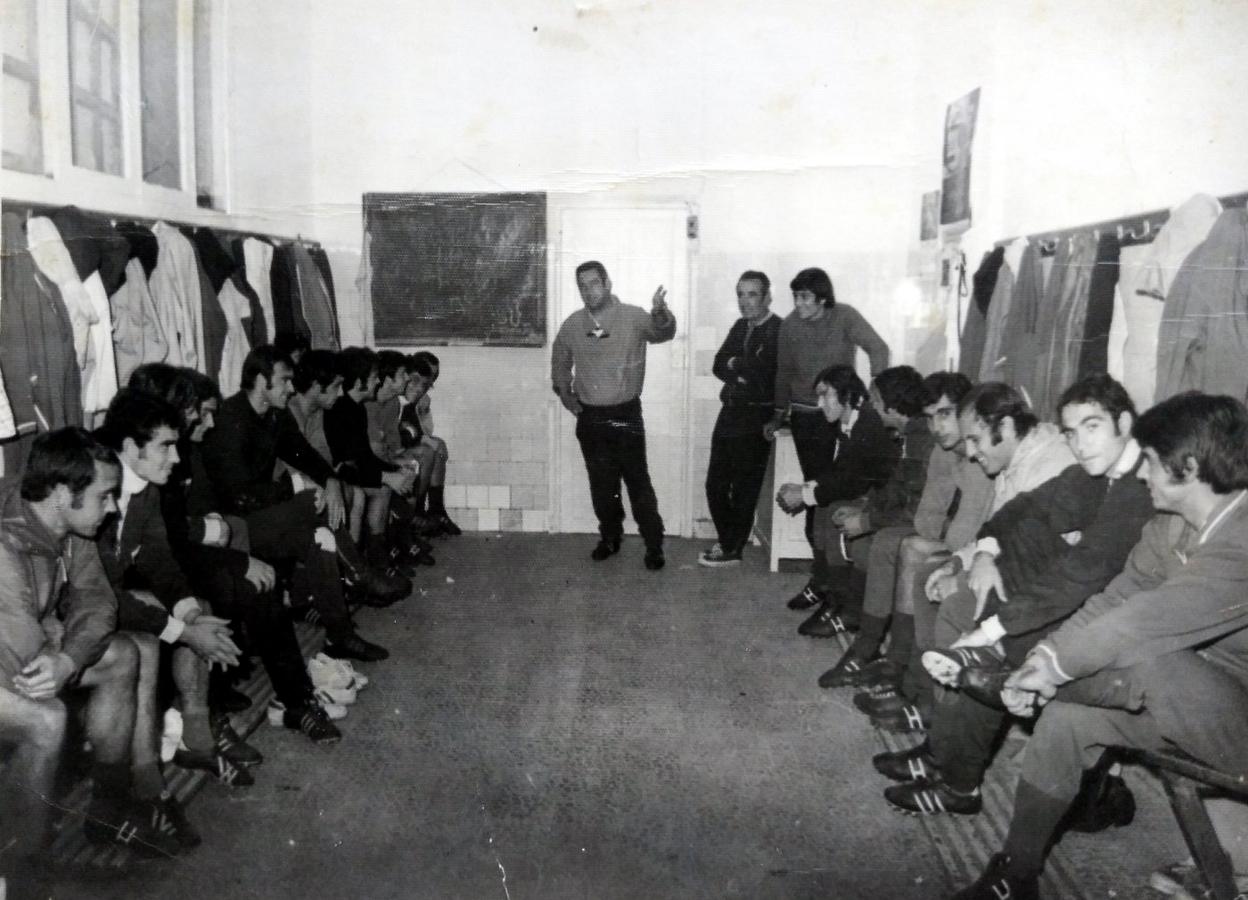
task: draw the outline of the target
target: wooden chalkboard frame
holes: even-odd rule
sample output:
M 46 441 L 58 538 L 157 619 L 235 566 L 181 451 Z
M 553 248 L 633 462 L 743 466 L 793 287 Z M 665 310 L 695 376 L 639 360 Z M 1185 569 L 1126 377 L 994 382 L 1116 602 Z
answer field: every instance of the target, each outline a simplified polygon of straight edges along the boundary
M 367 193 L 363 199 L 365 228 L 370 235 L 371 292 L 377 345 L 384 346 L 468 345 L 542 347 L 546 340 L 547 276 L 547 199 L 545 193 Z

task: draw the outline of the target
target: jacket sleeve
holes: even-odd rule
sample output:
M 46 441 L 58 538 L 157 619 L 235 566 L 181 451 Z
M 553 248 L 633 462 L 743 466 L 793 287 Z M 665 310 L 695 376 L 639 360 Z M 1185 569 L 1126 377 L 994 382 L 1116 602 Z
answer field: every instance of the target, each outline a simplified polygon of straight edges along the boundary
M 790 337 L 788 319 L 781 321 L 778 333 L 775 380 L 774 403 L 775 410 L 779 413 L 785 413 L 791 400 L 791 382 L 796 364 Z
M 912 524 L 927 478 L 927 463 L 936 442 L 925 426 L 921 432 L 917 430 L 907 435 L 905 449 L 891 477 L 881 486 L 873 490 L 867 500 L 864 525 L 868 531 L 878 531 L 882 528 Z
M 957 487 L 953 476 L 955 457 L 953 453 L 934 445 L 926 465 L 924 485 L 914 516 L 915 529 L 920 536 L 930 540 L 938 540 L 943 532 L 945 523 L 957 492 Z
M 143 495 L 143 524 L 138 551 L 133 564 L 159 600 L 170 610 L 180 601 L 194 596 L 194 592 L 170 543 L 161 509 L 157 485 L 152 485 L 144 490 Z M 139 498 L 135 497 L 130 503 L 135 504 Z M 135 511 L 131 510 L 129 517 L 133 517 Z
M 68 582 L 71 588 L 63 597 L 60 611 L 65 627 L 61 650 L 73 659 L 79 672 L 100 660 L 107 647 L 108 638 L 117 629 L 117 600 L 103 567 L 95 542 L 73 537 L 69 545 Z
M 1123 487 L 1127 495 L 1122 503 L 1105 504 L 1092 522 L 1081 528 L 1082 540 L 1055 560 L 1036 577 L 1027 579 L 998 610 L 998 619 L 1008 634 L 1025 634 L 1051 625 L 1067 617 L 1089 598 L 1106 587 L 1123 569 L 1134 545 L 1139 541 L 1143 528 L 1153 514 L 1152 504 L 1143 485 L 1133 485 Z
M 777 360 L 779 320 L 773 319 L 756 329 L 757 341 L 752 351 L 740 357 L 734 373 L 744 380 L 744 386 L 750 389 L 751 395 L 763 398 L 763 403 L 774 394 Z
M 981 526 L 978 538 L 995 537 L 1003 546 L 1016 534 L 1030 530 L 1046 534 L 1061 534 L 1082 529 L 1091 523 L 1104 498 L 1105 482 L 1097 482 L 1075 463 L 1066 468 L 1056 477 L 1042 483 L 1032 490 L 1023 492 L 1012 498 Z
M 368 423 L 350 415 L 347 404 L 339 402 L 325 412 L 325 433 L 335 465 L 346 467 L 351 476 L 351 481 L 363 487 L 375 488 L 382 484 L 381 473 L 395 468 L 378 460 L 368 439 Z
M 853 314 L 850 320 L 850 327 L 849 334 L 852 342 L 866 352 L 870 362 L 871 376 L 877 375 L 889 366 L 890 352 L 888 345 L 879 335 L 866 319 L 856 310 L 852 310 Z
M 712 369 L 712 374 L 721 381 L 730 385 L 735 385 L 742 372 L 730 370 L 729 363 L 733 357 L 737 357 L 739 364 L 743 361 L 740 356 L 743 349 L 743 333 L 745 329 L 744 319 L 738 319 L 731 328 L 714 358 Z
M 646 316 L 643 334 L 647 343 L 662 343 L 672 340 L 676 333 L 677 327 L 676 318 L 669 308 L 665 307 L 659 310 L 648 313 L 642 312 Z

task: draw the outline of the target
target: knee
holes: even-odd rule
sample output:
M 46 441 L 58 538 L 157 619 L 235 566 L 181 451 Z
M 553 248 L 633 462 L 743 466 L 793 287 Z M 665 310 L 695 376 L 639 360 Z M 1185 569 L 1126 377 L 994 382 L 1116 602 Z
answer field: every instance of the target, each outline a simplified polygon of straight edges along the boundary
M 133 681 L 137 679 L 140 665 L 140 655 L 137 638 L 156 640 L 149 635 L 137 635 L 116 633 L 112 637 L 104 654 L 100 660 L 93 668 L 101 675 L 112 681 Z
M 67 713 L 64 703 L 57 699 L 35 703 L 26 740 L 36 746 L 46 749 L 53 749 L 60 746 L 64 738 L 67 720 Z

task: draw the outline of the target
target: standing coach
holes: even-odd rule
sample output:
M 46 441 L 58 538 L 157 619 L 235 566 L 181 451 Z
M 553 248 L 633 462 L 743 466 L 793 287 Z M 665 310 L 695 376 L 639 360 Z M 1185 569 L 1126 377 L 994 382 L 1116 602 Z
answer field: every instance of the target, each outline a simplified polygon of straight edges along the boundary
M 664 529 L 648 470 L 640 396 L 644 381 L 647 343 L 663 343 L 674 338 L 676 319 L 665 303 L 666 290 L 661 286 L 655 291 L 649 315 L 641 307 L 625 304 L 612 294 L 610 279 L 602 262 L 586 261 L 576 268 L 576 280 L 585 308 L 572 313 L 562 325 L 552 347 L 552 387 L 565 407 L 577 418 L 576 433 L 586 463 L 593 506 L 599 525 L 600 539 L 590 557 L 600 562 L 620 551 L 624 514 L 620 493 L 621 477 L 628 490 L 633 514 L 646 545 L 645 566 L 654 571 L 664 567 L 663 539 Z

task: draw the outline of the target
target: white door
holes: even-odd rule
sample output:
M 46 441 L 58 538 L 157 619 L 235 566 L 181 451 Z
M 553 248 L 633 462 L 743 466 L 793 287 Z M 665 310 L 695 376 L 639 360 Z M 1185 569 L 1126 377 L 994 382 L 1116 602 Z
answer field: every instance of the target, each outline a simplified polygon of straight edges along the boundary
M 657 285 L 667 288 L 667 303 L 677 319 L 677 334 L 671 342 L 648 345 L 642 404 L 646 430 L 649 469 L 667 534 L 691 535 L 688 488 L 690 422 L 688 412 L 687 368 L 690 325 L 690 260 L 686 232 L 687 210 L 684 205 L 658 205 L 564 207 L 558 214 L 559 235 L 553 272 L 556 285 L 552 335 L 569 314 L 584 307 L 575 280 L 575 267 L 585 260 L 598 259 L 607 269 L 614 292 L 621 301 L 648 309 Z M 557 511 L 552 531 L 594 533 L 599 529 L 592 507 L 586 471 L 574 430 L 576 420 L 556 400 L 555 459 L 552 488 Z M 625 488 L 621 484 L 626 512 L 626 534 L 637 534 Z

